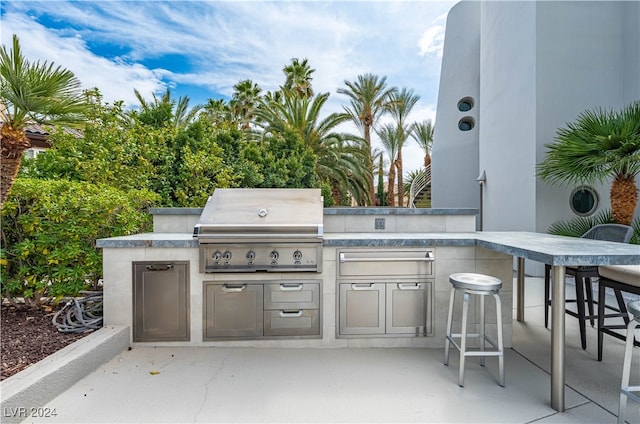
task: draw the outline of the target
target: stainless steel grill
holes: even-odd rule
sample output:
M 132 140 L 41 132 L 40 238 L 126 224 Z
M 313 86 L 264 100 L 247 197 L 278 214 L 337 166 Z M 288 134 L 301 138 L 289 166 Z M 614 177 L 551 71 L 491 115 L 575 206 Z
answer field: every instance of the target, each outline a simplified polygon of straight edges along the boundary
M 319 189 L 216 189 L 204 208 L 199 221 L 194 228 L 194 237 L 198 240 L 200 247 L 200 272 L 252 272 L 259 271 L 282 272 L 305 271 L 320 272 L 322 264 L 323 214 L 323 202 Z

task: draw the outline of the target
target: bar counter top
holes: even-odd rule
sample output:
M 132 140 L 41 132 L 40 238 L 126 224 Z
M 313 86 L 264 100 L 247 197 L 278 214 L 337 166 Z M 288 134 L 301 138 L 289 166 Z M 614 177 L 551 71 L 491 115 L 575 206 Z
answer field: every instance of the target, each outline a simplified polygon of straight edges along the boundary
M 551 265 L 611 265 L 640 264 L 640 245 L 626 244 L 529 232 L 484 232 L 450 233 L 328 233 L 324 235 L 323 244 L 330 247 L 364 247 L 477 246 Z M 97 247 L 102 248 L 198 248 L 198 243 L 190 233 L 145 233 L 128 236 L 116 237 L 97 240 Z

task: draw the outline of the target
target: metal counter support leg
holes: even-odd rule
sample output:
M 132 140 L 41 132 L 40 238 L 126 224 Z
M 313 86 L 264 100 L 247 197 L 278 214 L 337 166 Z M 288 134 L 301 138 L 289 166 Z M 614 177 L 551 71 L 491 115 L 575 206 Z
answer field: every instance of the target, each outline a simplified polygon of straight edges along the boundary
M 565 372 L 565 284 L 558 284 L 555 282 L 565 282 L 565 266 L 553 266 L 552 303 L 551 342 L 551 405 L 553 409 L 559 412 L 564 412 L 565 408 L 564 394 Z
M 525 322 L 524 316 L 525 292 L 524 294 L 525 266 L 525 260 L 521 257 L 517 257 L 517 295 L 516 314 L 516 318 L 518 322 Z

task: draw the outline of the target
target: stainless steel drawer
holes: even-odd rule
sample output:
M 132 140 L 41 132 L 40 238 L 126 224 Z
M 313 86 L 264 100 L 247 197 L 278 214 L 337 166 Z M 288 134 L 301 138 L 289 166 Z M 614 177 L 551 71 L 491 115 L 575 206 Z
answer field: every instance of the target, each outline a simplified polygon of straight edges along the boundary
M 308 336 L 320 334 L 319 321 L 319 309 L 309 310 L 269 310 L 264 312 L 264 336 Z
M 433 275 L 434 249 L 400 249 L 384 250 L 369 249 L 365 250 L 346 250 L 338 252 L 338 278 L 355 279 L 368 279 L 373 278 L 377 279 L 388 276 L 395 279 L 410 278 L 419 278 Z
M 311 282 L 293 281 L 289 282 L 269 283 L 264 286 L 265 291 L 264 308 L 266 310 L 276 309 L 280 310 L 319 309 L 320 286 L 319 282 Z

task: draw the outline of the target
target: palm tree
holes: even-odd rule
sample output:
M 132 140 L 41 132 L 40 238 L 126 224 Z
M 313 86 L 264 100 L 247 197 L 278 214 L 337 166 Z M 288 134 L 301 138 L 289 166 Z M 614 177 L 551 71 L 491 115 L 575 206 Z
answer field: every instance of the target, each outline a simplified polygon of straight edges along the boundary
M 410 135 L 418 144 L 423 150 L 425 154 L 424 159 L 424 163 L 425 169 L 429 167 L 431 163 L 431 158 L 430 154 L 433 142 L 434 128 L 432 121 L 429 119 L 421 122 L 416 122 L 411 125 Z
M 397 124 L 398 148 L 396 162 L 398 206 L 402 207 L 404 203 L 403 168 L 402 150 L 405 142 L 408 138 L 410 134 L 410 127 L 407 123 L 407 118 L 420 97 L 412 89 L 402 88 L 402 90 L 393 92 L 390 94 L 387 108 Z
M 377 183 L 376 202 L 374 202 L 376 206 L 386 206 L 387 204 L 386 200 L 384 196 L 384 169 L 386 162 L 384 156 L 384 151 L 380 149 L 375 148 L 373 152 L 374 162 L 376 162 L 377 174 Z
M 31 146 L 24 129 L 31 123 L 73 126 L 81 122 L 89 109 L 89 105 L 81 89 L 81 83 L 71 71 L 43 62 L 30 63 L 22 54 L 18 38 L 14 33 L 10 52 L 3 45 L 0 54 L 1 97 L 0 112 L 1 126 L 0 133 L 0 206 L 4 203 L 14 182 L 20 167 L 23 152 Z
M 612 177 L 610 192 L 611 211 L 615 222 L 627 225 L 631 224 L 638 200 L 638 189 L 635 183 L 635 177 L 640 174 L 640 101 L 636 101 L 619 111 L 596 109 L 582 112 L 575 122 L 567 124 L 566 128 L 561 128 L 557 131 L 555 142 L 545 146 L 549 149 L 544 161 L 537 166 L 537 174 L 542 180 L 555 184 L 581 184 L 600 183 Z
M 141 110 L 138 115 L 142 122 L 159 128 L 167 125 L 171 125 L 177 128 L 183 128 L 194 121 L 203 106 L 199 105 L 189 109 L 189 102 L 190 100 L 188 96 L 180 96 L 177 102 L 171 98 L 171 94 L 170 89 L 167 89 L 160 99 L 153 94 L 153 102 L 146 101 L 138 90 L 134 89 L 134 93 L 140 104 Z
M 240 128 L 244 130 L 250 130 L 250 124 L 254 118 L 254 113 L 257 107 L 262 89 L 255 83 L 248 79 L 246 79 L 234 85 L 234 92 L 230 104 L 231 110 L 234 117 L 240 124 Z
M 312 98 L 300 97 L 295 92 L 285 92 L 277 99 L 265 100 L 256 111 L 256 124 L 264 128 L 264 137 L 272 133 L 281 133 L 288 129 L 294 129 L 317 156 L 316 173 L 320 180 L 330 182 L 334 190 L 334 201 L 337 205 L 342 191 L 346 191 L 358 201 L 364 201 L 367 197 L 370 188 L 368 183 L 371 179 L 371 174 L 365 164 L 367 152 L 363 139 L 349 134 L 335 132 L 336 127 L 350 118 L 346 114 L 333 113 L 324 119 L 320 119 L 320 112 L 329 97 L 329 93 L 323 93 Z
M 391 123 L 389 123 L 375 130 L 383 145 L 390 159 L 390 163 L 388 175 L 387 202 L 388 206 L 395 207 L 395 192 L 394 188 L 395 184 L 396 169 L 399 141 L 401 135 L 397 126 Z
M 386 82 L 386 76 L 381 78 L 376 75 L 370 74 L 358 75 L 356 82 L 343 81 L 348 88 L 338 88 L 337 93 L 347 95 L 350 99 L 350 106 L 344 109 L 351 117 L 356 126 L 361 130 L 369 152 L 367 163 L 368 167 L 372 170 L 373 164 L 371 152 L 371 130 L 378 119 L 386 110 L 385 108 L 390 94 L 395 91 L 395 88 L 388 88 Z M 369 204 L 375 197 L 373 181 L 371 183 L 371 191 L 369 197 Z
M 213 124 L 217 126 L 227 122 L 231 122 L 231 112 L 229 104 L 225 100 L 221 99 L 211 99 L 211 97 L 203 107 L 202 106 L 201 114 L 207 117 Z
M 314 94 L 311 82 L 313 79 L 312 74 L 316 71 L 310 67 L 306 58 L 300 62 L 298 58 L 293 58 L 291 64 L 284 67 L 283 71 L 286 76 L 286 80 L 282 91 L 293 90 L 301 97 L 312 97 Z

